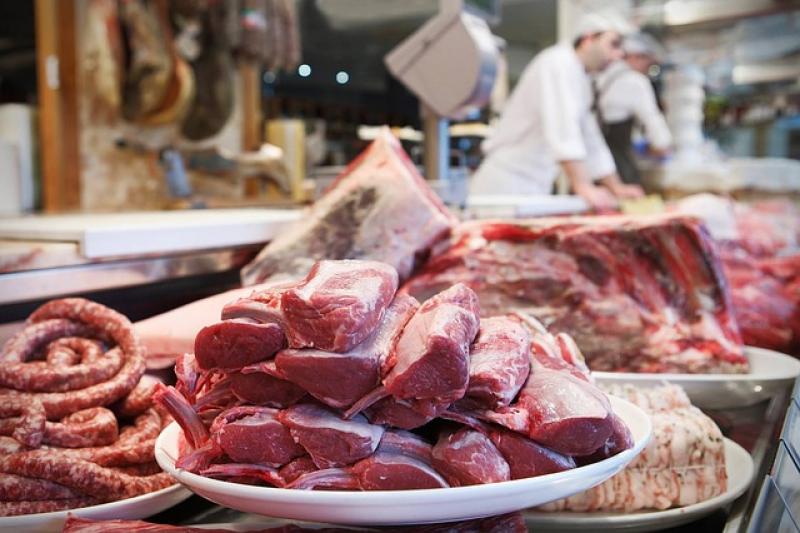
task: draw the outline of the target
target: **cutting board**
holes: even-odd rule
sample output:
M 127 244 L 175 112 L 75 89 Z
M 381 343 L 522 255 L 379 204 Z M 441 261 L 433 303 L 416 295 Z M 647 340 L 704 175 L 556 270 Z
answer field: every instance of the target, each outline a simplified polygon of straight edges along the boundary
M 203 210 L 96 214 L 44 215 L 0 219 L 0 239 L 11 239 L 31 241 L 65 241 L 78 243 L 81 254 L 89 259 L 148 254 L 161 254 L 227 247 L 267 242 L 276 236 L 281 229 L 301 216 L 302 209 L 217 209 Z
M 573 195 L 470 195 L 467 199 L 467 208 L 468 212 L 478 218 L 534 217 L 558 215 L 579 214 L 588 211 L 588 205 L 581 197 Z

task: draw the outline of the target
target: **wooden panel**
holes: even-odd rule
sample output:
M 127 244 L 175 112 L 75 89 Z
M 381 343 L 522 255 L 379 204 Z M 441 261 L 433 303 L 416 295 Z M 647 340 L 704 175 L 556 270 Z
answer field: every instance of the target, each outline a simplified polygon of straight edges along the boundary
M 76 35 L 76 5 L 75 0 L 66 1 L 60 0 L 58 4 L 58 49 L 60 57 L 59 67 L 61 80 L 60 95 L 62 110 L 61 132 L 62 136 L 61 183 L 61 195 L 60 210 L 78 209 L 82 206 L 81 197 L 82 190 L 80 174 L 79 135 L 78 72 L 77 58 L 78 54 L 78 43 Z
M 247 151 L 257 150 L 262 142 L 262 118 L 261 93 L 261 67 L 257 64 L 242 62 L 239 69 L 242 86 L 241 93 L 243 108 L 243 144 L 242 148 Z
M 80 207 L 80 184 L 78 162 L 78 117 L 76 79 L 75 5 L 73 0 L 36 0 L 35 9 L 36 28 L 37 80 L 39 107 L 40 152 L 42 175 L 42 196 L 45 211 L 52 212 L 76 209 Z

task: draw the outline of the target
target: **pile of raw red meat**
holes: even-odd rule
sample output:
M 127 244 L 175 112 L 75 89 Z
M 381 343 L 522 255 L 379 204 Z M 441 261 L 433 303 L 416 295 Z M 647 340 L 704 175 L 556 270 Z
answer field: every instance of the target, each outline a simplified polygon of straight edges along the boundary
M 782 200 L 762 201 L 749 204 L 735 202 L 722 197 L 704 194 L 688 197 L 671 206 L 673 210 L 692 214 L 703 218 L 717 241 L 725 275 L 729 282 L 734 312 L 745 344 L 800 355 L 800 255 L 798 251 L 800 244 L 800 210 L 791 202 Z
M 34 312 L 19 333 L 7 342 L 0 354 L 0 516 L 40 513 L 82 507 L 127 498 L 166 487 L 174 483 L 170 476 L 162 472 L 154 460 L 154 442 L 161 430 L 170 420 L 167 414 L 153 406 L 153 383 L 142 379 L 145 369 L 143 350 L 130 322 L 124 316 L 99 304 L 78 298 L 49 301 Z
M 478 294 L 485 315 L 521 310 L 538 318 L 551 330 L 566 332 L 574 338 L 592 370 L 637 372 L 726 373 L 747 372 L 748 365 L 742 350 L 742 341 L 732 313 L 730 299 L 714 245 L 704 227 L 695 219 L 686 217 L 647 217 L 629 218 L 620 216 L 537 219 L 521 221 L 478 221 L 460 225 L 450 246 L 431 258 L 420 273 L 404 285 L 404 290 L 421 299 L 455 283 L 464 283 Z
M 420 305 L 414 297 L 397 292 L 398 276 L 393 266 L 373 261 L 320 261 L 302 281 L 260 290 L 223 308 L 222 321 L 202 329 L 195 338 L 195 353 L 182 357 L 177 364 L 178 388 L 161 387 L 156 396 L 182 426 L 185 442 L 176 466 L 203 475 L 232 481 L 301 489 L 381 490 L 435 488 L 496 482 L 557 472 L 609 457 L 632 446 L 629 429 L 613 412 L 606 396 L 594 385 L 578 349 L 567 335 L 550 335 L 538 322 L 523 315 L 506 315 L 481 320 L 477 295 L 462 283 L 446 288 Z
M 726 276 L 730 282 L 734 309 L 745 344 L 773 349 L 789 353 L 800 354 L 800 255 L 797 247 L 800 234 L 800 211 L 790 202 L 773 201 L 756 203 L 751 205 L 735 204 L 735 210 L 740 239 L 726 242 L 721 247 L 721 255 Z

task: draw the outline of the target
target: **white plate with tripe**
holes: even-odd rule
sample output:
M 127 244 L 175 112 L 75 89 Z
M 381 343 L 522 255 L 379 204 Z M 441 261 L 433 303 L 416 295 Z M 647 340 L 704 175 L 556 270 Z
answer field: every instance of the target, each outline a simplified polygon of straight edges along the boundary
M 782 390 L 790 387 L 800 373 L 800 360 L 786 354 L 766 349 L 745 346 L 744 352 L 749 362 L 750 372 L 743 374 L 699 374 L 592 372 L 599 384 L 632 384 L 638 386 L 660 385 L 666 382 L 681 386 L 685 391 L 693 404 L 700 408 L 715 409 L 724 409 L 749 406 L 770 398 Z
M 240 484 L 207 478 L 175 467 L 175 460 L 178 455 L 178 438 L 181 430 L 175 422 L 164 429 L 156 441 L 155 456 L 160 466 L 195 493 L 215 503 L 241 511 L 279 518 L 330 523 L 368 525 L 398 525 L 457 521 L 503 514 L 539 505 L 583 491 L 604 481 L 620 471 L 639 454 L 649 440 L 652 429 L 649 416 L 633 404 L 615 397 L 610 398 L 613 409 L 629 427 L 634 438 L 634 447 L 604 461 L 563 472 L 535 477 L 490 484 L 452 488 L 396 491 L 311 491 Z
M 608 512 L 552 512 L 530 511 L 524 513 L 526 524 L 535 532 L 556 531 L 622 531 L 627 532 L 652 531 L 674 527 L 694 521 L 710 514 L 734 501 L 746 491 L 752 482 L 754 474 L 754 464 L 748 452 L 730 439 L 724 438 L 725 457 L 728 480 L 727 491 L 708 500 L 687 506 L 658 511 Z
M 175 484 L 160 490 L 121 500 L 80 508 L 61 511 L 5 517 L 0 517 L 0 531 L 15 531 L 29 533 L 61 532 L 68 513 L 84 518 L 95 520 L 108 520 L 119 519 L 130 520 L 146 518 L 159 513 L 174 506 L 190 497 L 192 493 L 181 485 Z

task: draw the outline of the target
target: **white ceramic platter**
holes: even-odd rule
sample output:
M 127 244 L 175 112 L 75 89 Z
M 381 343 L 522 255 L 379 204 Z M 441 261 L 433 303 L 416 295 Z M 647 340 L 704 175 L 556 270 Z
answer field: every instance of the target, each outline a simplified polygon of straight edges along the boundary
M 602 384 L 623 384 L 628 383 L 639 386 L 657 385 L 666 382 L 680 385 L 686 392 L 694 405 L 701 408 L 712 409 L 724 409 L 748 406 L 758 403 L 773 396 L 782 389 L 790 386 L 800 374 L 800 360 L 780 352 L 754 347 L 745 347 L 745 352 L 750 364 L 750 372 L 746 374 L 671 374 L 594 372 L 595 379 Z
M 464 520 L 507 513 L 546 503 L 587 489 L 602 482 L 620 471 L 643 449 L 650 437 L 651 425 L 649 417 L 637 407 L 623 400 L 611 397 L 612 408 L 625 422 L 633 434 L 635 443 L 633 448 L 601 462 L 568 471 L 531 478 L 483 485 L 441 489 L 354 492 L 350 491 L 305 491 L 239 484 L 202 477 L 175 467 L 178 437 L 181 430 L 176 423 L 169 424 L 157 439 L 155 453 L 158 464 L 195 493 L 218 504 L 241 511 L 279 518 L 343 524 L 390 525 L 429 523 Z
M 84 518 L 96 520 L 127 519 L 142 519 L 159 513 L 187 499 L 192 493 L 180 485 L 173 485 L 161 490 L 122 500 L 72 510 L 7 517 L 0 517 L 0 531 L 11 531 L 31 533 L 60 532 L 68 512 Z
M 627 513 L 615 512 L 582 513 L 562 512 L 551 513 L 531 511 L 525 513 L 526 524 L 535 532 L 556 531 L 601 531 L 622 532 L 651 531 L 679 526 L 701 518 L 732 502 L 746 491 L 753 479 L 754 469 L 752 457 L 740 446 L 726 437 L 725 442 L 726 467 L 728 478 L 728 488 L 726 492 L 706 501 L 684 507 L 665 510 Z

